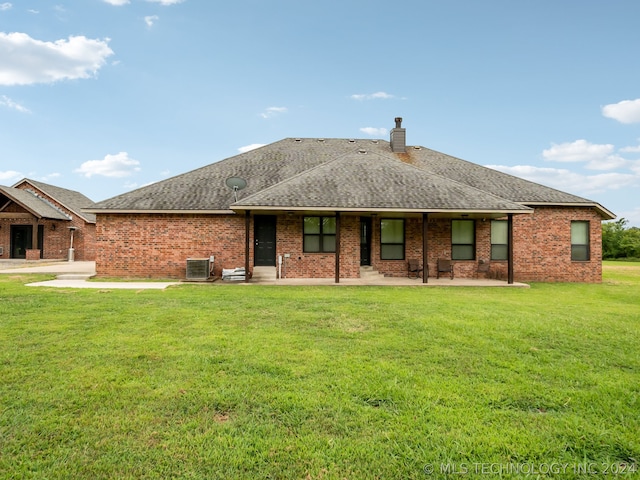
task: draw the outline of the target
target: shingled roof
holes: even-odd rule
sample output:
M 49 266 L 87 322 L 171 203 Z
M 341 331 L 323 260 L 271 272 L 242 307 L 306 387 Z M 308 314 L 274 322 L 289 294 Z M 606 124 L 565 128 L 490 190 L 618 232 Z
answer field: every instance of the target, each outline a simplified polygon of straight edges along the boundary
M 379 154 L 365 151 L 348 154 L 309 170 L 232 204 L 233 209 L 277 208 L 347 210 L 351 211 L 376 210 L 389 210 L 409 212 L 438 211 L 510 212 L 525 213 L 529 208 L 477 189 Z
M 418 212 L 463 212 L 526 213 L 532 210 L 527 206 L 541 204 L 590 206 L 599 210 L 604 219 L 613 215 L 596 202 L 484 167 L 422 147 L 407 147 L 405 153 L 392 153 L 389 142 L 381 140 L 288 138 L 101 202 L 86 210 L 93 213 L 110 212 L 225 212 L 251 209 L 296 210 L 386 210 Z M 237 202 L 225 181 L 231 177 L 242 177 L 248 185 L 239 192 Z
M 4 196 L 8 199 L 16 203 L 33 215 L 38 218 L 43 218 L 57 220 L 63 220 L 67 221 L 71 219 L 66 214 L 44 199 L 31 192 L 15 188 L 0 186 L 0 196 Z
M 14 187 L 26 183 L 45 193 L 61 205 L 81 218 L 90 223 L 96 223 L 96 218 L 94 214 L 84 212 L 82 208 L 89 208 L 93 206 L 94 202 L 80 192 L 75 191 L 37 181 L 30 179 L 23 179 L 14 185 Z

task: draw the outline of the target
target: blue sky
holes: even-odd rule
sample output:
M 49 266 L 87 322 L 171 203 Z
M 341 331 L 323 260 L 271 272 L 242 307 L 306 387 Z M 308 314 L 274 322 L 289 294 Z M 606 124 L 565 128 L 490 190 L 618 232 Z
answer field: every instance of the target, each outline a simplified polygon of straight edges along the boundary
M 245 149 L 290 137 L 387 138 L 395 117 L 403 116 L 409 145 L 420 145 L 595 200 L 640 227 L 640 29 L 640 3 L 636 0 L 415 0 L 394 2 L 375 0 L 236 0 L 232 1 L 162 0 L 0 0 L 0 185 L 11 185 L 26 177 L 77 190 L 97 201 L 237 154 Z

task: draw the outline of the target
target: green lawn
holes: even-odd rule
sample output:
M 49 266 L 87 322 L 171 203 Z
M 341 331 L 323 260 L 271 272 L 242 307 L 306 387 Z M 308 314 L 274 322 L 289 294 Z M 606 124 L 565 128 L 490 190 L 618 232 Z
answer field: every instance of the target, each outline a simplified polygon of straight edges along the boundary
M 557 478 L 577 478 L 606 469 L 626 478 L 637 478 L 640 467 L 640 265 L 617 262 L 606 265 L 603 284 L 534 284 L 531 288 L 311 287 L 224 285 L 184 285 L 163 291 L 69 290 L 23 287 L 26 281 L 43 280 L 45 275 L 0 275 L 0 478 L 64 478 L 349 479 L 474 478 L 502 472 L 504 478 L 521 478 L 527 471 Z

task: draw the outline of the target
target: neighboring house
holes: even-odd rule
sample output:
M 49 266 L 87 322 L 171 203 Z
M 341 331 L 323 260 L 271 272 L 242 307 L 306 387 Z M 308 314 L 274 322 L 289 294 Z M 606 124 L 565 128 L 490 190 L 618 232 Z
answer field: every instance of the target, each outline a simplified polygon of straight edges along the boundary
M 222 268 L 269 266 L 278 268 L 284 278 L 358 278 L 363 265 L 389 276 L 406 276 L 408 259 L 428 265 L 429 275 L 435 277 L 438 258 L 453 260 L 456 278 L 497 277 L 511 281 L 601 281 L 601 221 L 615 216 L 598 203 L 417 146 L 405 146 L 406 133 L 398 118 L 390 142 L 379 140 L 289 138 L 95 204 L 88 211 L 97 215 L 96 252 L 97 272 L 99 276 L 184 277 L 187 258 L 215 256 L 215 274 L 219 276 Z
M 81 193 L 28 179 L 23 179 L 11 187 L 0 186 L 0 259 L 71 259 L 89 261 L 95 260 L 95 214 L 82 212 L 82 208 L 92 206 L 93 202 Z

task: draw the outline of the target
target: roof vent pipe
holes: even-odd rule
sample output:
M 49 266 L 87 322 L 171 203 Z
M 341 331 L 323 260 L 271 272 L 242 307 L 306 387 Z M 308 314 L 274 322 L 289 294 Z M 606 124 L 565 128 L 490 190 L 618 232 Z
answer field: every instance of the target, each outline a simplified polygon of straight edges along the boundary
M 401 117 L 395 117 L 395 128 L 391 130 L 390 139 L 391 148 L 392 152 L 397 153 L 406 153 L 406 129 L 401 127 L 402 119 Z

